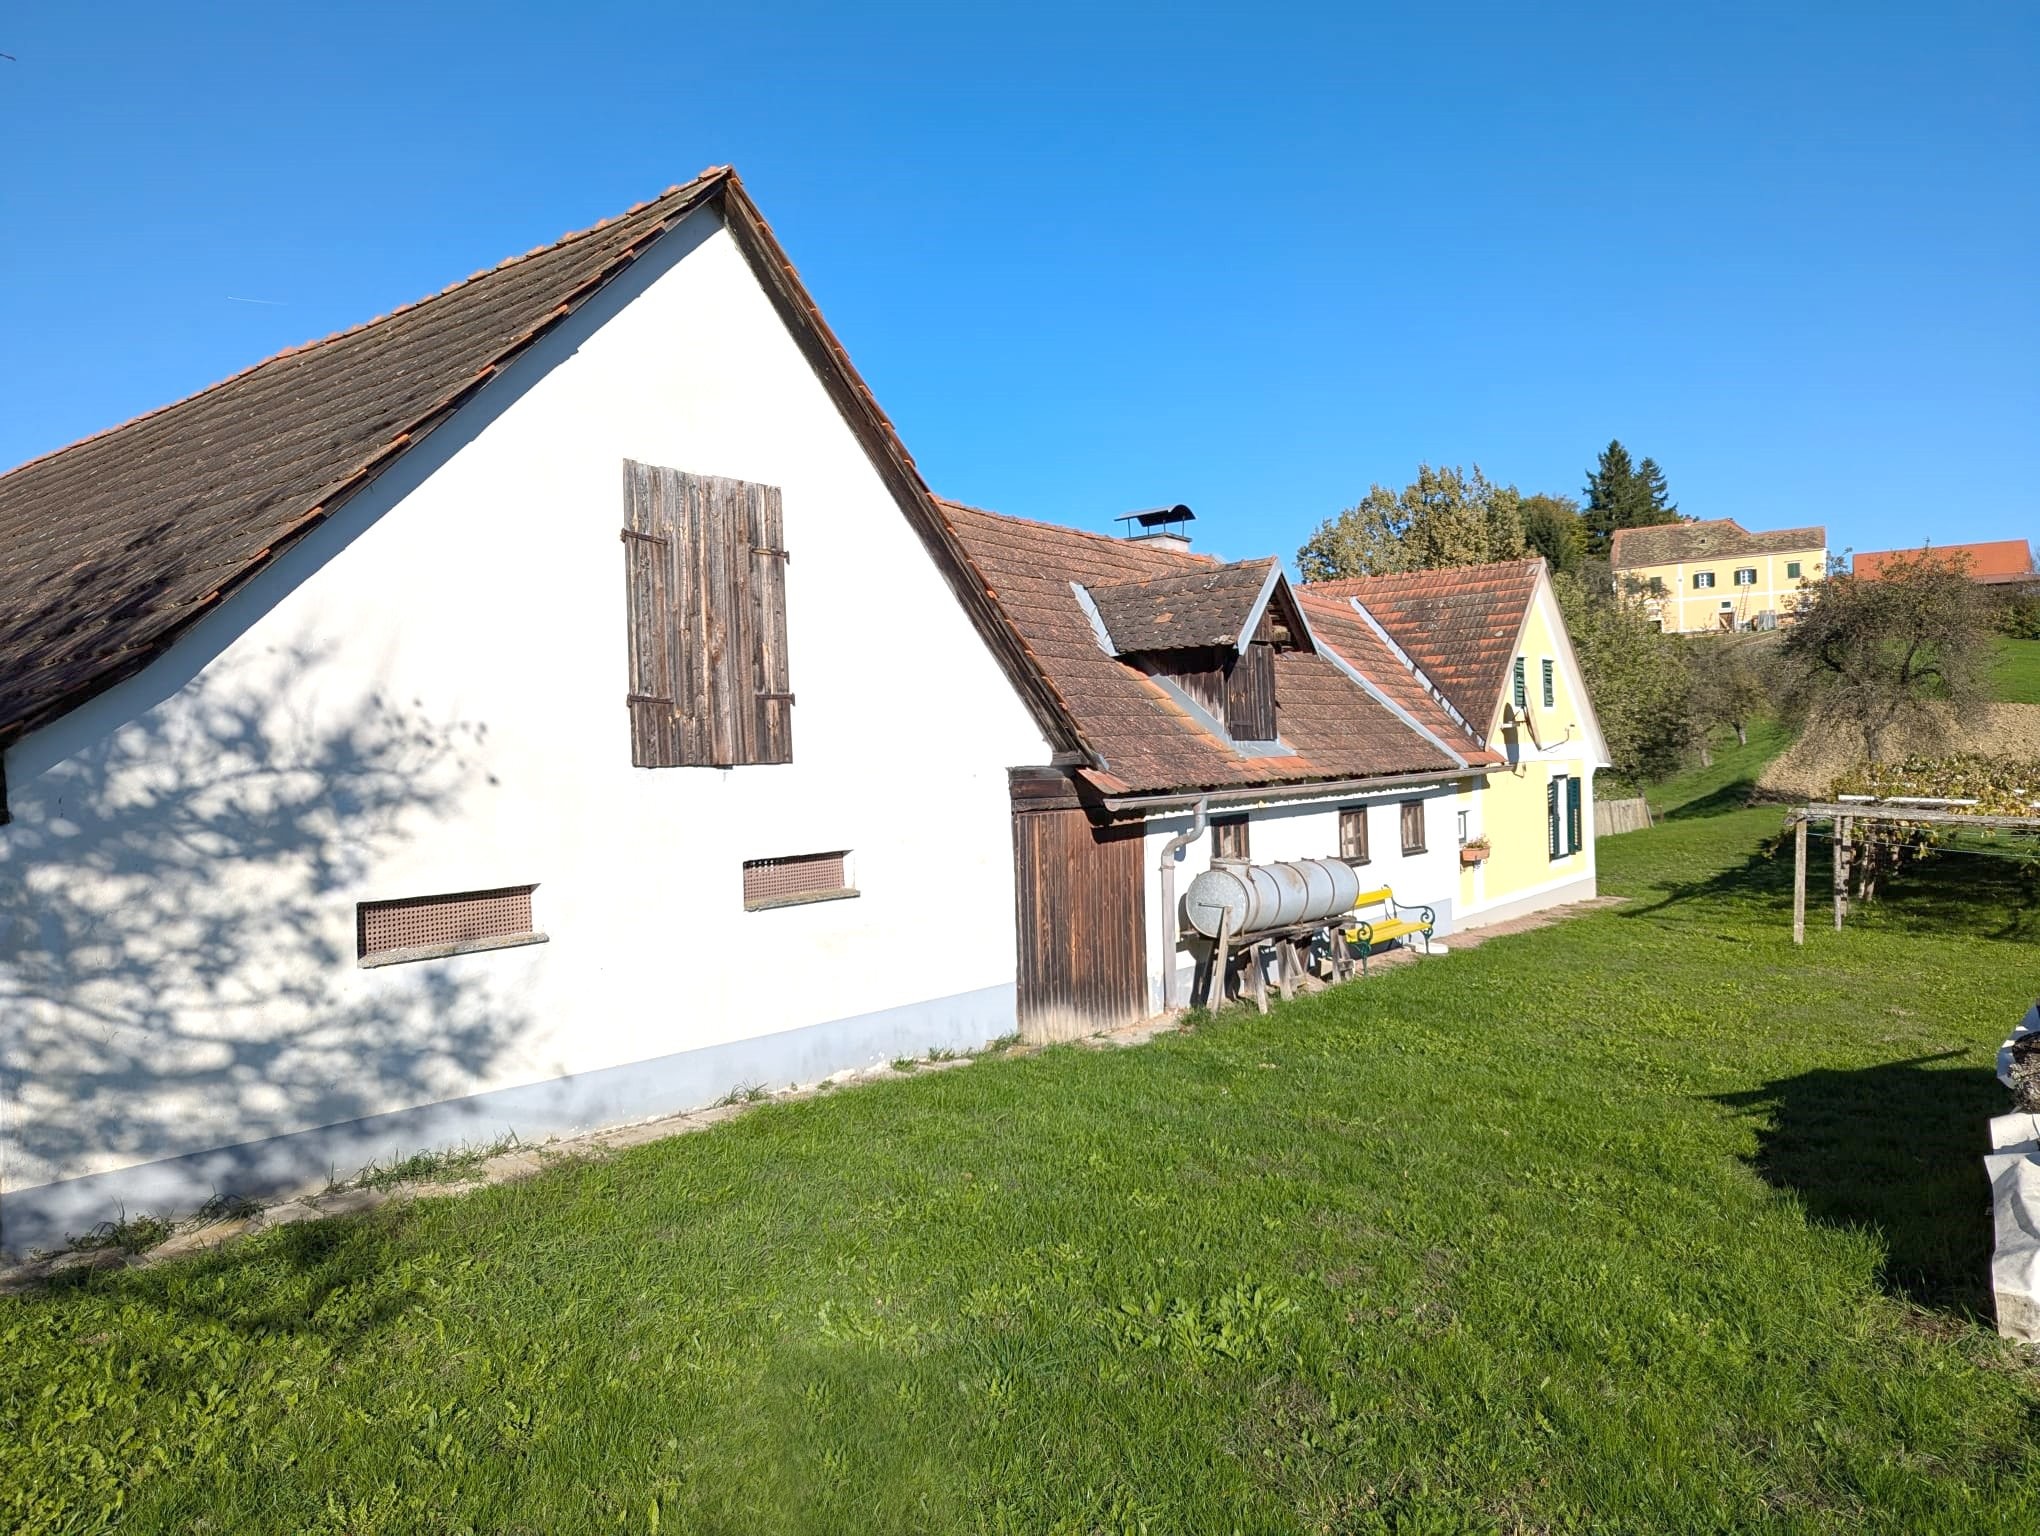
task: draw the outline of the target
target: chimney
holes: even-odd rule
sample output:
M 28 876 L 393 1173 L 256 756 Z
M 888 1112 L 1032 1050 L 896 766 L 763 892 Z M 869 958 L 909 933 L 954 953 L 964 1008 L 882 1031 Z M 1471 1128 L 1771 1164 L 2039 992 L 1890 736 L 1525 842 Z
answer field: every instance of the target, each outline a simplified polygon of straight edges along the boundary
M 1127 529 L 1124 536 L 1130 541 L 1145 542 L 1176 552 L 1187 552 L 1191 546 L 1191 539 L 1184 525 L 1195 520 L 1195 513 L 1186 505 L 1177 504 L 1121 515 L 1116 521 L 1136 525 Z

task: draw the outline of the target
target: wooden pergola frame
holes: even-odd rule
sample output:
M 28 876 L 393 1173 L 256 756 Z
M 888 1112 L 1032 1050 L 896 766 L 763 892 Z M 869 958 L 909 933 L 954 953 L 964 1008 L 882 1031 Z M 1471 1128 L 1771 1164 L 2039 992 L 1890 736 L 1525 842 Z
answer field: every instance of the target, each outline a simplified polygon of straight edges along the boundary
M 2040 836 L 2040 817 L 1976 814 L 1891 801 L 1813 802 L 1789 811 L 1786 820 L 1794 826 L 1793 943 L 1803 945 L 1805 931 L 1808 825 L 1816 820 L 1832 823 L 1834 927 L 1841 930 L 1847 908 L 1847 875 L 1852 833 L 1858 823 L 1955 825 L 1969 828 L 2026 831 Z

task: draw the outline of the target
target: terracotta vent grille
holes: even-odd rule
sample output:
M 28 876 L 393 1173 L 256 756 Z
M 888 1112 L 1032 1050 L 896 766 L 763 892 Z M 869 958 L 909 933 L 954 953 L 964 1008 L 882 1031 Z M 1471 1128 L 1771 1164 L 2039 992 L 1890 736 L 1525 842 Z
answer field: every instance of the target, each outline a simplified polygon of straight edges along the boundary
M 392 952 L 445 947 L 494 939 L 524 936 L 533 932 L 532 885 L 493 890 L 360 903 L 358 909 L 358 956 L 365 959 Z
M 847 851 L 831 853 L 751 860 L 743 866 L 743 899 L 746 907 L 773 905 L 840 894 L 849 889 L 846 867 Z

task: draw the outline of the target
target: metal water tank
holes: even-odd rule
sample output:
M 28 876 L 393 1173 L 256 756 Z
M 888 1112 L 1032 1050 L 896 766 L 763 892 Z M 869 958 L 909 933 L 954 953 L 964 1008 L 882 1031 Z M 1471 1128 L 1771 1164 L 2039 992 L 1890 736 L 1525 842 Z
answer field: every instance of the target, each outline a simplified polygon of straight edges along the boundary
M 1311 859 L 1261 865 L 1221 860 L 1191 882 L 1184 898 L 1185 915 L 1194 931 L 1215 939 L 1226 914 L 1231 913 L 1230 933 L 1234 936 L 1334 918 L 1353 909 L 1362 888 L 1358 871 L 1343 859 Z

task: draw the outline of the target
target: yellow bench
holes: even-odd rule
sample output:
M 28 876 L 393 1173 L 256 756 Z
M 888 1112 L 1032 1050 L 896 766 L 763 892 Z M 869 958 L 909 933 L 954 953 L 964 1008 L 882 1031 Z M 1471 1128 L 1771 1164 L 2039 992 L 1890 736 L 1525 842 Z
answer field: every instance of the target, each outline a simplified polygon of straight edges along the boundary
M 1359 894 L 1353 908 L 1355 914 L 1378 908 L 1381 916 L 1358 920 L 1345 927 L 1342 937 L 1348 948 L 1358 945 L 1364 976 L 1369 955 L 1374 947 L 1421 934 L 1427 955 L 1436 914 L 1431 907 L 1402 904 L 1395 901 L 1389 887 Z

